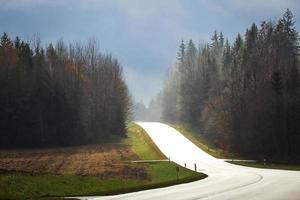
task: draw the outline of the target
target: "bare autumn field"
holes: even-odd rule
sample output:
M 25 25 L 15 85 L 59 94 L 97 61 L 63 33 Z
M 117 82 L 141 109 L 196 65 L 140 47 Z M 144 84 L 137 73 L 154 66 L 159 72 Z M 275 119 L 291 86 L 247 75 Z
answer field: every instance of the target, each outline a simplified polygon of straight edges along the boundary
M 117 143 L 60 148 L 38 149 L 0 150 L 0 199 L 9 199 L 13 200 L 20 199 L 34 199 L 48 197 L 80 196 L 101 195 L 117 194 L 161 187 L 203 179 L 207 175 L 199 173 L 180 167 L 179 181 L 176 175 L 176 165 L 172 162 L 138 163 L 132 163 L 131 160 L 153 160 L 166 159 L 142 128 L 131 122 L 128 126 L 127 138 Z
M 22 150 L 0 150 L 0 172 L 5 173 L 15 172 L 26 173 L 33 175 L 49 174 L 66 175 L 97 176 L 103 178 L 116 178 L 140 180 L 148 179 L 147 171 L 143 165 L 130 163 L 131 160 L 138 159 L 137 155 L 132 151 L 129 145 L 120 143 L 121 144 L 115 144 L 94 145 L 75 147 L 48 149 Z

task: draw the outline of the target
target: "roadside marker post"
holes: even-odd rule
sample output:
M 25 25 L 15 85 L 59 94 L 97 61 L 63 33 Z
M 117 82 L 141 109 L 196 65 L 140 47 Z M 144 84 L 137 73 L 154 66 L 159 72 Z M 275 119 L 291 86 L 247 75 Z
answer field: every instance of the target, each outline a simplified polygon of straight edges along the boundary
M 195 172 L 197 172 L 197 167 L 196 163 L 194 164 Z

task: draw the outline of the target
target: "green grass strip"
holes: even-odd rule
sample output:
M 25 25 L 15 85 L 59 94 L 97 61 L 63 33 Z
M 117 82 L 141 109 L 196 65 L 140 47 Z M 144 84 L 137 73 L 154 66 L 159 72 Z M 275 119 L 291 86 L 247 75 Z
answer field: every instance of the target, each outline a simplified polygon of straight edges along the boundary
M 172 162 L 155 162 L 153 163 L 139 163 L 138 165 L 144 166 L 150 176 L 150 180 L 133 180 L 111 179 L 103 179 L 99 177 L 93 176 L 61 175 L 38 175 L 34 176 L 23 174 L 12 173 L 10 174 L 0 174 L 0 199 L 14 199 L 18 200 L 29 199 L 46 199 L 44 200 L 61 199 L 55 197 L 72 196 L 97 196 L 118 194 L 162 187 L 199 180 L 207 177 L 205 174 L 197 173 L 179 166 L 179 178 L 177 181 L 176 168 L 176 164 Z M 128 137 L 123 142 L 131 146 L 133 151 L 136 153 L 141 160 L 155 160 L 166 159 L 142 128 L 136 124 L 132 123 L 128 125 Z

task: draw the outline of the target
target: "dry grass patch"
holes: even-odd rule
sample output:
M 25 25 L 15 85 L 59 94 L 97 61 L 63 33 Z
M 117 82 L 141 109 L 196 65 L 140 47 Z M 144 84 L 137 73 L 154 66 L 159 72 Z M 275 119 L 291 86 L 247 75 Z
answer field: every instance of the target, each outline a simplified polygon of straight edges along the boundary
M 165 158 L 142 128 L 132 122 L 128 127 L 128 137 L 119 143 L 62 148 L 37 149 L 33 150 L 0 150 L 0 199 L 9 199 L 13 200 L 34 199 L 48 197 L 77 196 L 117 194 L 161 187 L 182 183 L 198 180 L 206 177 L 206 175 L 194 172 L 184 168 L 180 167 L 179 180 L 177 180 L 176 173 L 176 164 L 172 162 L 142 163 L 131 163 L 130 161 L 135 160 L 160 159 Z
M 137 155 L 132 150 L 130 146 L 125 144 L 117 144 L 113 144 L 95 145 L 49 149 L 21 150 L 4 150 L 0 151 L 0 169 L 3 173 L 10 172 L 14 172 L 27 173 L 33 175 L 49 174 L 62 175 L 72 175 L 95 176 L 106 178 L 139 179 L 145 180 L 149 178 L 143 165 L 133 164 L 129 162 L 134 159 L 138 159 Z

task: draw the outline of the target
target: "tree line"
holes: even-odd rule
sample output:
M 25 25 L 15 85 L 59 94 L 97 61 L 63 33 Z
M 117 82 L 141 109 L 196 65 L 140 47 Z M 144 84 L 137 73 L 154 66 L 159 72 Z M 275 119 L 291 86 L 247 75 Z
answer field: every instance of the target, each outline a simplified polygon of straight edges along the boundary
M 85 43 L 74 42 L 67 45 L 60 39 L 55 45 L 51 43 L 44 48 L 37 37 L 31 43 L 23 41 L 17 36 L 14 41 L 5 33 L 1 37 L 0 46 L 0 147 L 4 148 L 13 147 L 31 147 L 60 146 L 97 143 L 109 140 L 114 140 L 124 136 L 126 132 L 126 122 L 130 109 L 130 100 L 127 87 L 124 81 L 121 64 L 109 54 L 100 54 L 97 42 L 92 39 Z
M 243 37 L 239 33 L 232 44 L 225 40 L 222 32 L 213 34 L 211 43 L 197 47 L 191 39 L 188 43 L 182 41 L 179 48 L 177 59 L 177 64 L 170 68 L 166 82 L 163 90 L 162 105 L 163 110 L 162 117 L 164 121 L 181 122 L 186 123 L 197 129 L 218 147 L 240 153 L 247 156 L 256 155 L 273 158 L 285 158 L 297 156 L 300 152 L 300 118 L 299 45 L 299 39 L 292 13 L 288 8 L 283 16 L 277 21 L 263 21 L 259 27 L 254 23 L 248 28 Z

